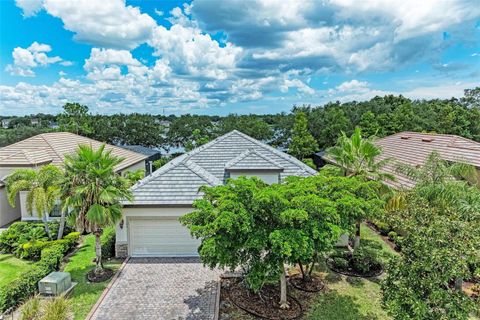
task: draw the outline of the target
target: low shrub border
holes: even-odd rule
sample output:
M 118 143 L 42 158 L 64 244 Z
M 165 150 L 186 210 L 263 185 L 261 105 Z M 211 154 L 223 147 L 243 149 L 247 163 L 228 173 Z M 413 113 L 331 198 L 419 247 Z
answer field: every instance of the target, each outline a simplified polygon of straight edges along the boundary
M 0 288 L 0 312 L 3 312 L 8 309 L 18 305 L 36 293 L 38 289 L 37 282 L 50 273 L 58 269 L 63 258 L 66 252 L 72 248 L 78 240 L 81 235 L 77 232 L 73 232 L 65 237 L 66 239 L 60 240 L 48 247 L 41 250 L 40 261 L 34 265 L 31 269 L 19 275 L 18 279 L 11 282 L 6 286 Z

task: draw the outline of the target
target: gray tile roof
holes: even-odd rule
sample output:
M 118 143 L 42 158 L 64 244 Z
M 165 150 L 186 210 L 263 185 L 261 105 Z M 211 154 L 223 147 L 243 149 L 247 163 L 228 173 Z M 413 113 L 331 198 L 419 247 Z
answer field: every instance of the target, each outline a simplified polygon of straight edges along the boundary
M 297 159 L 236 130 L 235 130 L 174 159 L 152 174 L 137 183 L 132 189 L 134 200 L 123 204 L 128 205 L 191 205 L 194 200 L 202 196 L 198 190 L 200 186 L 205 185 L 215 186 L 225 183 L 225 169 L 256 170 L 279 170 L 282 179 L 288 176 L 310 176 L 318 173 Z
M 254 170 L 283 170 L 283 167 L 267 157 L 258 152 L 254 149 L 248 149 L 241 154 L 235 158 L 229 161 L 225 165 L 225 169 L 232 170 L 243 170 L 247 169 Z

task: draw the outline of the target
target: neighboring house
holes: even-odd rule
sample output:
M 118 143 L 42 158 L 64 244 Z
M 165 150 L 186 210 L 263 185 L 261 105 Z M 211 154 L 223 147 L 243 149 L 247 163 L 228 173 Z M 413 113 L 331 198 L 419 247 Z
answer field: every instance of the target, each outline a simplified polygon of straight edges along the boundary
M 398 172 L 397 168 L 398 164 L 407 164 L 416 167 L 422 166 L 429 155 L 434 151 L 438 152 L 441 158 L 450 162 L 463 162 L 475 166 L 480 174 L 480 143 L 469 139 L 454 135 L 411 132 L 401 132 L 374 141 L 376 145 L 382 148 L 382 153 L 379 159 L 392 158 L 391 162 L 383 170 L 396 176 L 396 181 L 392 182 L 386 181 L 386 183 L 396 188 L 411 188 L 416 184 L 405 175 Z M 330 160 L 324 155 L 321 157 L 327 162 Z
M 4 183 L 4 179 L 16 169 L 23 168 L 36 168 L 48 164 L 52 164 L 62 166 L 66 154 L 73 154 L 80 144 L 90 145 L 96 148 L 102 146 L 101 142 L 71 133 L 65 132 L 57 132 L 40 134 L 5 147 L 0 148 L 0 227 L 18 219 L 27 220 L 34 220 L 38 219 L 35 214 L 31 215 L 27 212 L 25 204 L 26 192 L 20 192 L 16 202 L 15 208 L 11 207 L 7 200 L 7 196 Z M 106 145 L 106 150 L 112 150 L 113 155 L 124 158 L 123 162 L 116 167 L 116 172 L 121 172 L 132 171 L 145 168 L 145 160 L 147 156 L 127 150 L 111 145 Z
M 147 156 L 145 160 L 146 165 L 145 168 L 145 176 L 150 175 L 153 171 L 153 162 L 161 158 L 161 153 L 158 149 L 149 148 L 139 145 L 124 145 L 126 146 L 121 146 L 122 148 Z
M 227 179 L 242 176 L 256 176 L 268 183 L 278 183 L 288 176 L 313 176 L 317 172 L 295 158 L 248 136 L 238 131 L 233 131 L 174 159 L 132 187 L 134 201 L 124 203 L 123 218 L 117 226 L 116 231 L 116 253 L 118 257 L 131 256 L 196 256 L 199 241 L 192 238 L 187 228 L 181 225 L 177 218 L 193 210 L 192 204 L 194 200 L 203 196 L 198 188 L 205 185 L 210 186 L 223 185 Z
M 5 128 L 9 128 L 9 123 L 10 125 L 11 119 L 9 118 L 5 119 L 2 119 L 1 124 L 2 122 L 2 127 Z

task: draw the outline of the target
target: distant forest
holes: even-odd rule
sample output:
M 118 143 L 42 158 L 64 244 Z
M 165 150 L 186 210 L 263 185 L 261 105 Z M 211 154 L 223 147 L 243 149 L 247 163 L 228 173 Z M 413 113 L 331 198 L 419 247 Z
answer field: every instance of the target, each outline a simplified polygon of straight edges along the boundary
M 392 96 L 376 97 L 364 102 L 328 103 L 322 106 L 294 106 L 290 113 L 259 115 L 254 114 L 244 115 L 231 114 L 223 117 L 198 115 L 164 116 L 135 113 L 131 114 L 95 115 L 90 113 L 88 107 L 75 103 L 66 103 L 63 113 L 56 115 L 39 114 L 22 117 L 12 117 L 0 116 L 2 123 L 0 130 L 0 147 L 4 146 L 43 132 L 60 131 L 69 131 L 111 144 L 122 145 L 140 145 L 162 149 L 167 152 L 174 148 L 187 148 L 198 144 L 198 140 L 207 141 L 235 129 L 282 149 L 287 149 L 291 136 L 295 112 L 304 112 L 307 117 L 309 130 L 318 143 L 320 150 L 333 145 L 342 131 L 350 134 L 356 126 L 361 127 L 364 135 L 381 137 L 404 131 L 430 132 L 460 135 L 480 142 L 480 87 L 465 90 L 465 95 L 460 99 L 411 100 L 402 96 Z

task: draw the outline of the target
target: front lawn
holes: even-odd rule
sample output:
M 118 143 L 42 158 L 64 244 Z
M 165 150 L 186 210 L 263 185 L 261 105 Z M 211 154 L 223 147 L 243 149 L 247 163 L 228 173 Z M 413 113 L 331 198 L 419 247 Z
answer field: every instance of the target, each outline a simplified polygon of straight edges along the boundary
M 315 272 L 324 279 L 327 290 L 313 295 L 310 301 L 309 306 L 301 319 L 306 320 L 315 320 L 319 319 L 332 320 L 370 320 L 391 319 L 383 308 L 381 303 L 382 295 L 379 282 L 381 281 L 376 278 L 360 278 L 343 276 L 328 270 L 324 262 L 321 262 Z M 362 240 L 379 244 L 381 248 L 379 254 L 381 259 L 385 260 L 393 254 L 399 254 L 381 239 L 381 237 L 366 225 L 362 225 L 361 234 Z M 227 302 L 229 307 L 224 309 L 229 316 L 229 319 L 236 320 L 255 319 Z M 305 295 L 290 286 L 289 294 L 300 300 L 305 299 Z
M 33 262 L 20 259 L 17 258 L 11 254 L 0 254 L 0 286 L 3 286 L 16 279 L 19 274 L 29 269 Z
M 83 242 L 74 255 L 70 257 L 69 262 L 65 265 L 64 270 L 66 272 L 70 272 L 73 281 L 78 283 L 74 290 L 70 300 L 75 320 L 83 320 L 87 315 L 93 306 L 99 298 L 101 294 L 108 284 L 110 280 L 98 283 L 91 283 L 87 281 L 86 274 L 95 267 L 94 260 L 95 256 L 94 243 L 95 239 L 93 235 L 88 235 L 83 238 Z M 120 266 L 123 260 L 111 260 L 105 263 L 104 262 L 105 267 L 113 269 L 116 271 Z

